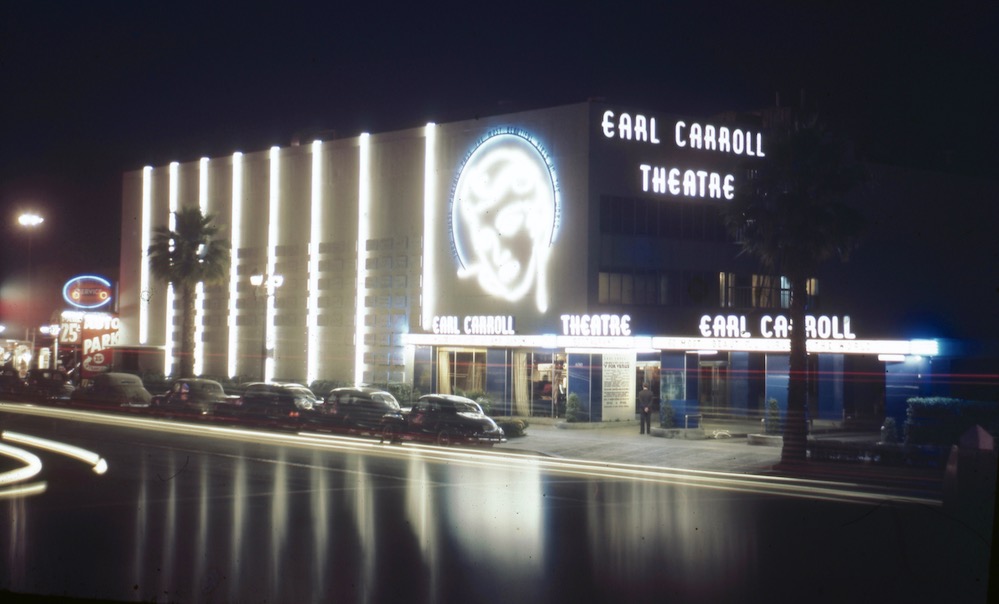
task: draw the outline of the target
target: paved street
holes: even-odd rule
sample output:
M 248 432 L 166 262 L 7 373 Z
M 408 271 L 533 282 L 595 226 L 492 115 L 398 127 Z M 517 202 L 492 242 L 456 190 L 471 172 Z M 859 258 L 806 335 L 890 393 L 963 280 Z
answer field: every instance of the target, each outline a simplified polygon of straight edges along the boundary
M 270 431 L 148 419 L 141 414 L 115 414 L 11 405 L 2 407 L 3 429 L 96 451 L 106 462 L 107 472 L 100 475 L 79 459 L 31 446 L 40 462 L 37 491 L 0 500 L 5 522 L 0 522 L 0 592 L 67 595 L 123 601 L 232 602 L 369 601 L 442 602 L 630 602 L 809 601 L 910 601 L 985 602 L 991 533 L 930 498 L 913 499 L 869 484 L 856 487 L 773 477 L 690 476 L 692 472 L 612 467 L 612 461 L 764 472 L 780 453 L 777 447 L 750 446 L 736 429 L 732 439 L 689 440 L 639 435 L 637 424 L 561 427 L 550 422 L 533 421 L 526 435 L 492 451 L 384 444 L 368 437 Z M 557 457 L 578 457 L 589 463 L 559 463 Z

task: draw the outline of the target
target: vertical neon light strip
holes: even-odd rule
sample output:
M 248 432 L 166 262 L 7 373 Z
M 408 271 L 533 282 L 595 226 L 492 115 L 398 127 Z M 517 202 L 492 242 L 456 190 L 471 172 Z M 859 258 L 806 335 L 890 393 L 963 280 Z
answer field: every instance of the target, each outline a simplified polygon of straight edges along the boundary
M 274 296 L 275 292 L 274 277 L 276 273 L 276 250 L 278 235 L 279 201 L 280 151 L 279 147 L 275 146 L 270 148 L 269 216 L 267 240 L 267 265 L 265 277 L 266 285 L 265 347 L 267 352 L 265 361 L 264 380 L 269 381 L 273 380 L 274 364 L 275 335 L 274 330 L 275 302 Z
M 231 215 L 231 244 L 229 276 L 228 323 L 229 328 L 227 357 L 228 365 L 228 376 L 234 378 L 237 374 L 238 337 L 237 315 L 238 281 L 237 261 L 238 257 L 238 246 L 241 239 L 242 187 L 242 153 L 236 152 L 233 156 Z
M 173 329 L 175 320 L 174 299 L 174 289 L 172 284 L 168 284 L 167 288 L 166 311 L 165 349 L 164 366 L 164 375 L 168 376 L 172 375 L 172 371 L 174 347 L 174 333 Z M 169 165 L 169 210 L 168 227 L 171 232 L 176 230 L 175 212 L 178 208 L 178 172 L 179 164 L 172 161 Z
M 318 309 L 319 297 L 319 265 L 322 224 L 322 142 L 317 140 L 312 143 L 311 217 L 308 266 L 309 296 L 307 303 L 307 384 L 311 384 L 318 376 L 319 342 Z
M 430 330 L 435 302 L 436 291 L 433 276 L 433 270 L 435 266 L 436 232 L 436 206 L 434 198 L 436 187 L 436 159 L 435 154 L 436 144 L 436 124 L 428 123 L 425 129 L 425 138 L 424 198 L 423 253 L 423 277 L 421 286 L 422 324 L 424 330 Z
M 150 275 L 148 250 L 151 242 L 151 190 L 152 168 L 146 165 L 142 172 L 142 197 L 140 246 L 140 267 L 139 334 L 139 344 L 144 345 L 148 344 L 149 329 Z
M 355 384 L 363 384 L 364 364 L 364 319 L 365 309 L 364 305 L 366 274 L 366 245 L 369 233 L 370 185 L 370 135 L 362 132 L 359 142 L 359 181 L 357 259 L 357 272 L 355 320 Z
M 204 308 L 205 298 L 204 283 L 200 282 L 196 285 L 194 358 L 193 371 L 196 376 L 202 375 L 204 371 Z M 202 215 L 207 215 L 208 177 L 208 169 L 209 159 L 202 157 L 199 162 L 199 207 Z

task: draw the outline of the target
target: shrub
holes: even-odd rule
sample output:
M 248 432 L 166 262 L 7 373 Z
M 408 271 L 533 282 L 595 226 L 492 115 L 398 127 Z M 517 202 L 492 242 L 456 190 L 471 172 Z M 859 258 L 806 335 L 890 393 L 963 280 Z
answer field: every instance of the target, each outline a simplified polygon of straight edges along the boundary
M 660 409 L 660 427 L 668 429 L 675 427 L 675 411 L 668 399 L 662 402 Z
M 948 446 L 956 443 L 962 434 L 975 425 L 981 426 L 994 436 L 999 434 L 999 405 L 993 402 L 967 400 L 943 397 L 913 397 L 908 400 L 904 430 L 906 444 L 922 445 L 926 444 Z
M 765 421 L 765 434 L 781 434 L 781 424 L 780 411 L 777 399 L 771 397 L 767 402 Z
M 402 406 L 409 406 L 421 396 L 420 391 L 409 384 L 405 383 L 392 383 L 385 386 L 385 390 L 391 393 Z
M 570 393 L 567 398 L 566 417 L 566 422 L 574 422 L 581 421 L 582 417 L 580 406 L 579 396 L 575 393 Z
M 351 386 L 352 384 L 343 380 L 325 380 L 319 379 L 313 381 L 309 386 L 310 390 L 319 398 L 324 398 L 335 388 Z
M 502 428 L 505 434 L 508 438 L 521 437 L 526 434 L 526 430 L 529 424 L 526 420 L 518 418 L 513 418 L 497 422 L 498 426 Z
M 492 399 L 488 394 L 482 391 L 473 391 L 466 394 L 466 398 L 473 400 L 481 406 L 486 415 L 491 415 L 492 409 Z
M 886 417 L 881 430 L 881 442 L 888 443 L 896 443 L 898 440 L 898 433 L 895 418 L 891 417 Z

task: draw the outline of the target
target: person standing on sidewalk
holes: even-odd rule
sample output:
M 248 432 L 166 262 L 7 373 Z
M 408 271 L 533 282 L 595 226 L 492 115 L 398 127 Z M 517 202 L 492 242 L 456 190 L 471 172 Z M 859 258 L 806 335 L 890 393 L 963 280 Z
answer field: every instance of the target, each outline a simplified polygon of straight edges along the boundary
M 638 395 L 638 401 L 639 405 L 641 426 L 640 430 L 640 434 L 647 434 L 651 435 L 651 427 L 652 395 L 647 384 L 643 384 L 643 389 Z

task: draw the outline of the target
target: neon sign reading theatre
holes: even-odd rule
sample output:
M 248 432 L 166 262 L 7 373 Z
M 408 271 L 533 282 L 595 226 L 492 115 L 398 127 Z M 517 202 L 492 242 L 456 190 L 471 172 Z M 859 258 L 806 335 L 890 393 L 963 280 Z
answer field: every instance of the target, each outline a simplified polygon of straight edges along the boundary
M 652 194 L 679 197 L 733 200 L 735 193 L 735 174 L 717 172 L 691 167 L 687 167 L 641 163 L 638 167 L 641 190 Z M 748 157 L 765 157 L 762 134 L 743 129 L 677 120 L 673 125 L 673 143 L 677 149 L 692 149 Z M 616 139 L 656 145 L 661 145 L 656 117 L 623 112 L 618 114 L 611 110 L 603 112 L 599 130 L 606 139 Z

